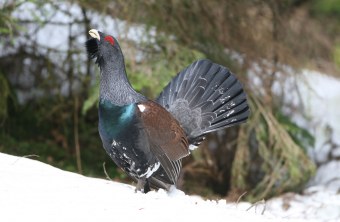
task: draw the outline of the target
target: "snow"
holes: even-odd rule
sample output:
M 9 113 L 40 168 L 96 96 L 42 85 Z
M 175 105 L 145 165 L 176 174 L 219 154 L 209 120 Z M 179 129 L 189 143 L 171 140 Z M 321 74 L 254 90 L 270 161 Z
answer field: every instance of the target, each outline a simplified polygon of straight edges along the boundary
M 174 188 L 167 192 L 163 190 L 153 191 L 146 194 L 136 192 L 133 186 L 107 180 L 86 177 L 78 174 L 64 171 L 38 161 L 6 154 L 0 153 L 0 176 L 1 180 L 0 187 L 0 221 L 10 222 L 15 221 L 103 221 L 136 220 L 140 222 L 152 220 L 172 221 L 181 220 L 190 216 L 190 220 L 195 221 L 211 220 L 218 221 L 250 221 L 254 222 L 279 221 L 340 221 L 340 195 L 319 187 L 309 189 L 304 196 L 291 193 L 259 204 L 252 205 L 246 202 L 234 203 L 229 203 L 224 200 L 204 200 L 198 196 L 190 196 Z
M 293 121 L 310 132 L 315 137 L 315 145 L 308 150 L 310 156 L 318 166 L 316 176 L 310 181 L 309 186 L 321 185 L 335 191 L 340 191 L 340 130 L 340 80 L 336 78 L 326 75 L 316 71 L 308 70 L 302 70 L 302 72 L 295 75 L 292 73 L 283 82 L 282 86 L 285 97 L 285 103 L 291 105 L 293 100 L 297 100 L 293 103 L 299 104 L 294 107 L 292 112 L 287 112 Z M 277 92 L 277 90 L 272 91 Z
M 230 221 L 235 221 L 241 219 L 251 218 L 255 221 L 270 221 L 264 216 L 258 215 L 251 213 L 228 208 L 225 202 L 205 201 L 198 197 L 192 197 L 185 195 L 182 191 L 174 190 L 169 194 L 162 190 L 155 192 L 151 192 L 147 194 L 135 193 L 134 187 L 105 180 L 85 177 L 74 173 L 66 172 L 37 161 L 8 155 L 4 154 L 0 154 L 0 176 L 1 180 L 0 187 L 0 208 L 2 213 L 0 215 L 0 221 L 21 221 L 25 220 L 44 221 L 48 218 L 49 221 L 95 221 L 118 220 L 122 219 L 131 221 L 135 219 L 139 221 L 146 221 L 153 217 L 172 221 L 180 218 L 183 216 L 190 215 L 192 219 L 207 219 L 213 216 L 221 219 L 226 218 Z
M 312 117 L 308 122 L 315 134 L 321 134 L 321 132 L 317 132 L 317 130 L 322 130 L 323 136 L 316 137 L 316 148 L 318 153 L 327 139 L 327 126 L 332 130 L 329 135 L 334 143 L 340 145 L 340 113 L 338 112 L 339 108 L 340 94 L 340 83 L 339 79 L 329 76 L 322 74 L 322 73 L 310 70 L 303 70 L 296 83 L 301 95 L 304 108 L 304 110 L 309 117 Z
M 315 152 L 311 155 L 316 159 L 320 155 L 324 156 L 329 152 L 322 153 L 325 145 L 329 140 L 340 147 L 340 114 L 338 111 L 340 107 L 339 105 L 340 97 L 340 80 L 336 78 L 311 70 L 301 70 L 303 71 L 294 77 L 292 76 L 287 81 L 294 82 L 294 83 L 286 83 L 285 89 L 286 93 L 292 97 L 301 98 L 298 102 L 302 108 L 300 116 L 302 112 L 306 117 L 296 116 L 292 115 L 292 118 L 312 133 L 316 137 Z M 295 89 L 292 89 L 292 84 L 295 85 Z M 287 100 L 292 99 L 287 96 Z M 288 84 L 291 86 L 289 89 Z
M 285 218 L 304 219 L 310 221 L 340 221 L 340 195 L 333 191 L 321 186 L 311 187 L 305 190 L 303 195 L 299 195 L 292 193 L 288 193 L 282 196 L 271 200 L 267 202 L 267 210 L 271 212 L 275 215 L 284 216 Z M 284 205 L 285 211 L 281 210 Z
M 340 161 L 332 160 L 334 161 L 331 161 L 321 165 L 317 170 L 317 172 L 315 176 L 310 182 L 311 185 L 321 184 L 331 190 L 335 192 L 340 192 Z

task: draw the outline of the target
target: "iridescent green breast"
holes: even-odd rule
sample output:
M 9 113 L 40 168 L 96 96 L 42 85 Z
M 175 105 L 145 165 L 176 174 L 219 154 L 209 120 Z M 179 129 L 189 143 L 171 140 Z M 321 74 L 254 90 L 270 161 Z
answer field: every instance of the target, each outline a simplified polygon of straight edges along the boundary
M 107 137 L 111 137 L 106 139 L 111 139 L 119 133 L 119 132 L 124 131 L 124 128 L 130 124 L 134 117 L 135 111 L 135 104 L 131 104 L 122 106 L 118 106 L 111 103 L 110 101 L 106 100 L 101 100 L 99 104 L 99 127 L 100 133 L 103 136 Z

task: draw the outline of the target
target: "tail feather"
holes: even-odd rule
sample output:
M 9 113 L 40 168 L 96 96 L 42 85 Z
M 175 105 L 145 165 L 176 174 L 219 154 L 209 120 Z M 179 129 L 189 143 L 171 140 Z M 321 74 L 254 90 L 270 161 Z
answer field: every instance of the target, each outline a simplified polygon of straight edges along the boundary
M 237 82 L 231 89 L 227 91 L 223 94 L 217 95 L 215 95 L 216 97 L 213 102 L 213 106 L 210 109 L 214 111 L 219 110 L 221 111 L 219 112 L 223 112 L 224 109 L 232 108 L 237 105 L 238 105 L 240 99 L 242 101 L 246 99 L 242 89 L 242 86 Z
M 248 114 L 244 112 L 244 111 L 249 108 L 245 102 L 243 102 L 233 109 L 223 113 L 223 114 L 214 119 L 211 123 L 211 124 L 212 125 L 205 130 L 209 131 L 209 129 L 213 129 L 213 130 L 220 127 L 220 125 L 224 126 L 225 125 L 229 125 L 234 122 L 237 122 L 241 120 L 241 121 L 248 117 Z M 229 124 L 227 124 L 227 121 L 231 123 Z
M 208 133 L 245 122 L 249 115 L 249 110 L 246 95 L 241 84 L 233 74 L 225 67 L 215 64 L 208 60 L 200 60 L 195 62 L 181 72 L 170 82 L 157 99 L 157 102 L 167 109 L 180 123 L 185 130 L 188 137 L 192 144 L 196 144 L 203 140 L 204 135 Z
M 201 101 L 200 100 L 204 94 L 205 92 L 204 88 L 201 84 L 200 86 L 197 86 L 194 90 L 192 96 L 191 94 L 192 98 L 188 98 L 189 100 L 189 106 L 195 108 L 196 104 L 197 104 Z

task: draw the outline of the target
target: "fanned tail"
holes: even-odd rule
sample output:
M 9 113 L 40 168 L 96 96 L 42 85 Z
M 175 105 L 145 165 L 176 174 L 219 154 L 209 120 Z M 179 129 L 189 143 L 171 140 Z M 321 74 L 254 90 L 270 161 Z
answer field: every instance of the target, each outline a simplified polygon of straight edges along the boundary
M 203 140 L 205 134 L 242 123 L 246 121 L 250 112 L 247 102 L 246 95 L 241 84 L 234 75 L 226 68 L 220 65 L 213 63 L 209 60 L 204 59 L 196 61 L 182 71 L 168 84 L 160 95 L 156 100 L 159 104 L 166 108 L 180 123 L 185 130 L 191 145 L 198 145 Z

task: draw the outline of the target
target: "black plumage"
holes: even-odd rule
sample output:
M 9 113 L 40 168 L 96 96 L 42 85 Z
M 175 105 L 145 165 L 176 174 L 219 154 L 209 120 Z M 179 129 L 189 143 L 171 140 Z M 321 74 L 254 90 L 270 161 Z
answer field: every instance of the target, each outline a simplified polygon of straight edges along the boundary
M 86 42 L 86 47 L 90 58 L 95 59 L 101 70 L 99 113 L 99 131 L 104 148 L 116 164 L 120 167 L 130 176 L 138 182 L 137 189 L 147 193 L 151 187 L 169 189 L 170 185 L 176 185 L 181 169 L 181 159 L 190 153 L 189 147 L 197 146 L 204 140 L 204 136 L 208 133 L 245 122 L 250 114 L 245 93 L 241 84 L 229 70 L 208 60 L 200 60 L 195 62 L 181 72 L 167 85 L 158 98 L 153 102 L 134 90 L 127 79 L 123 54 L 116 39 L 96 30 L 90 30 L 91 39 Z

